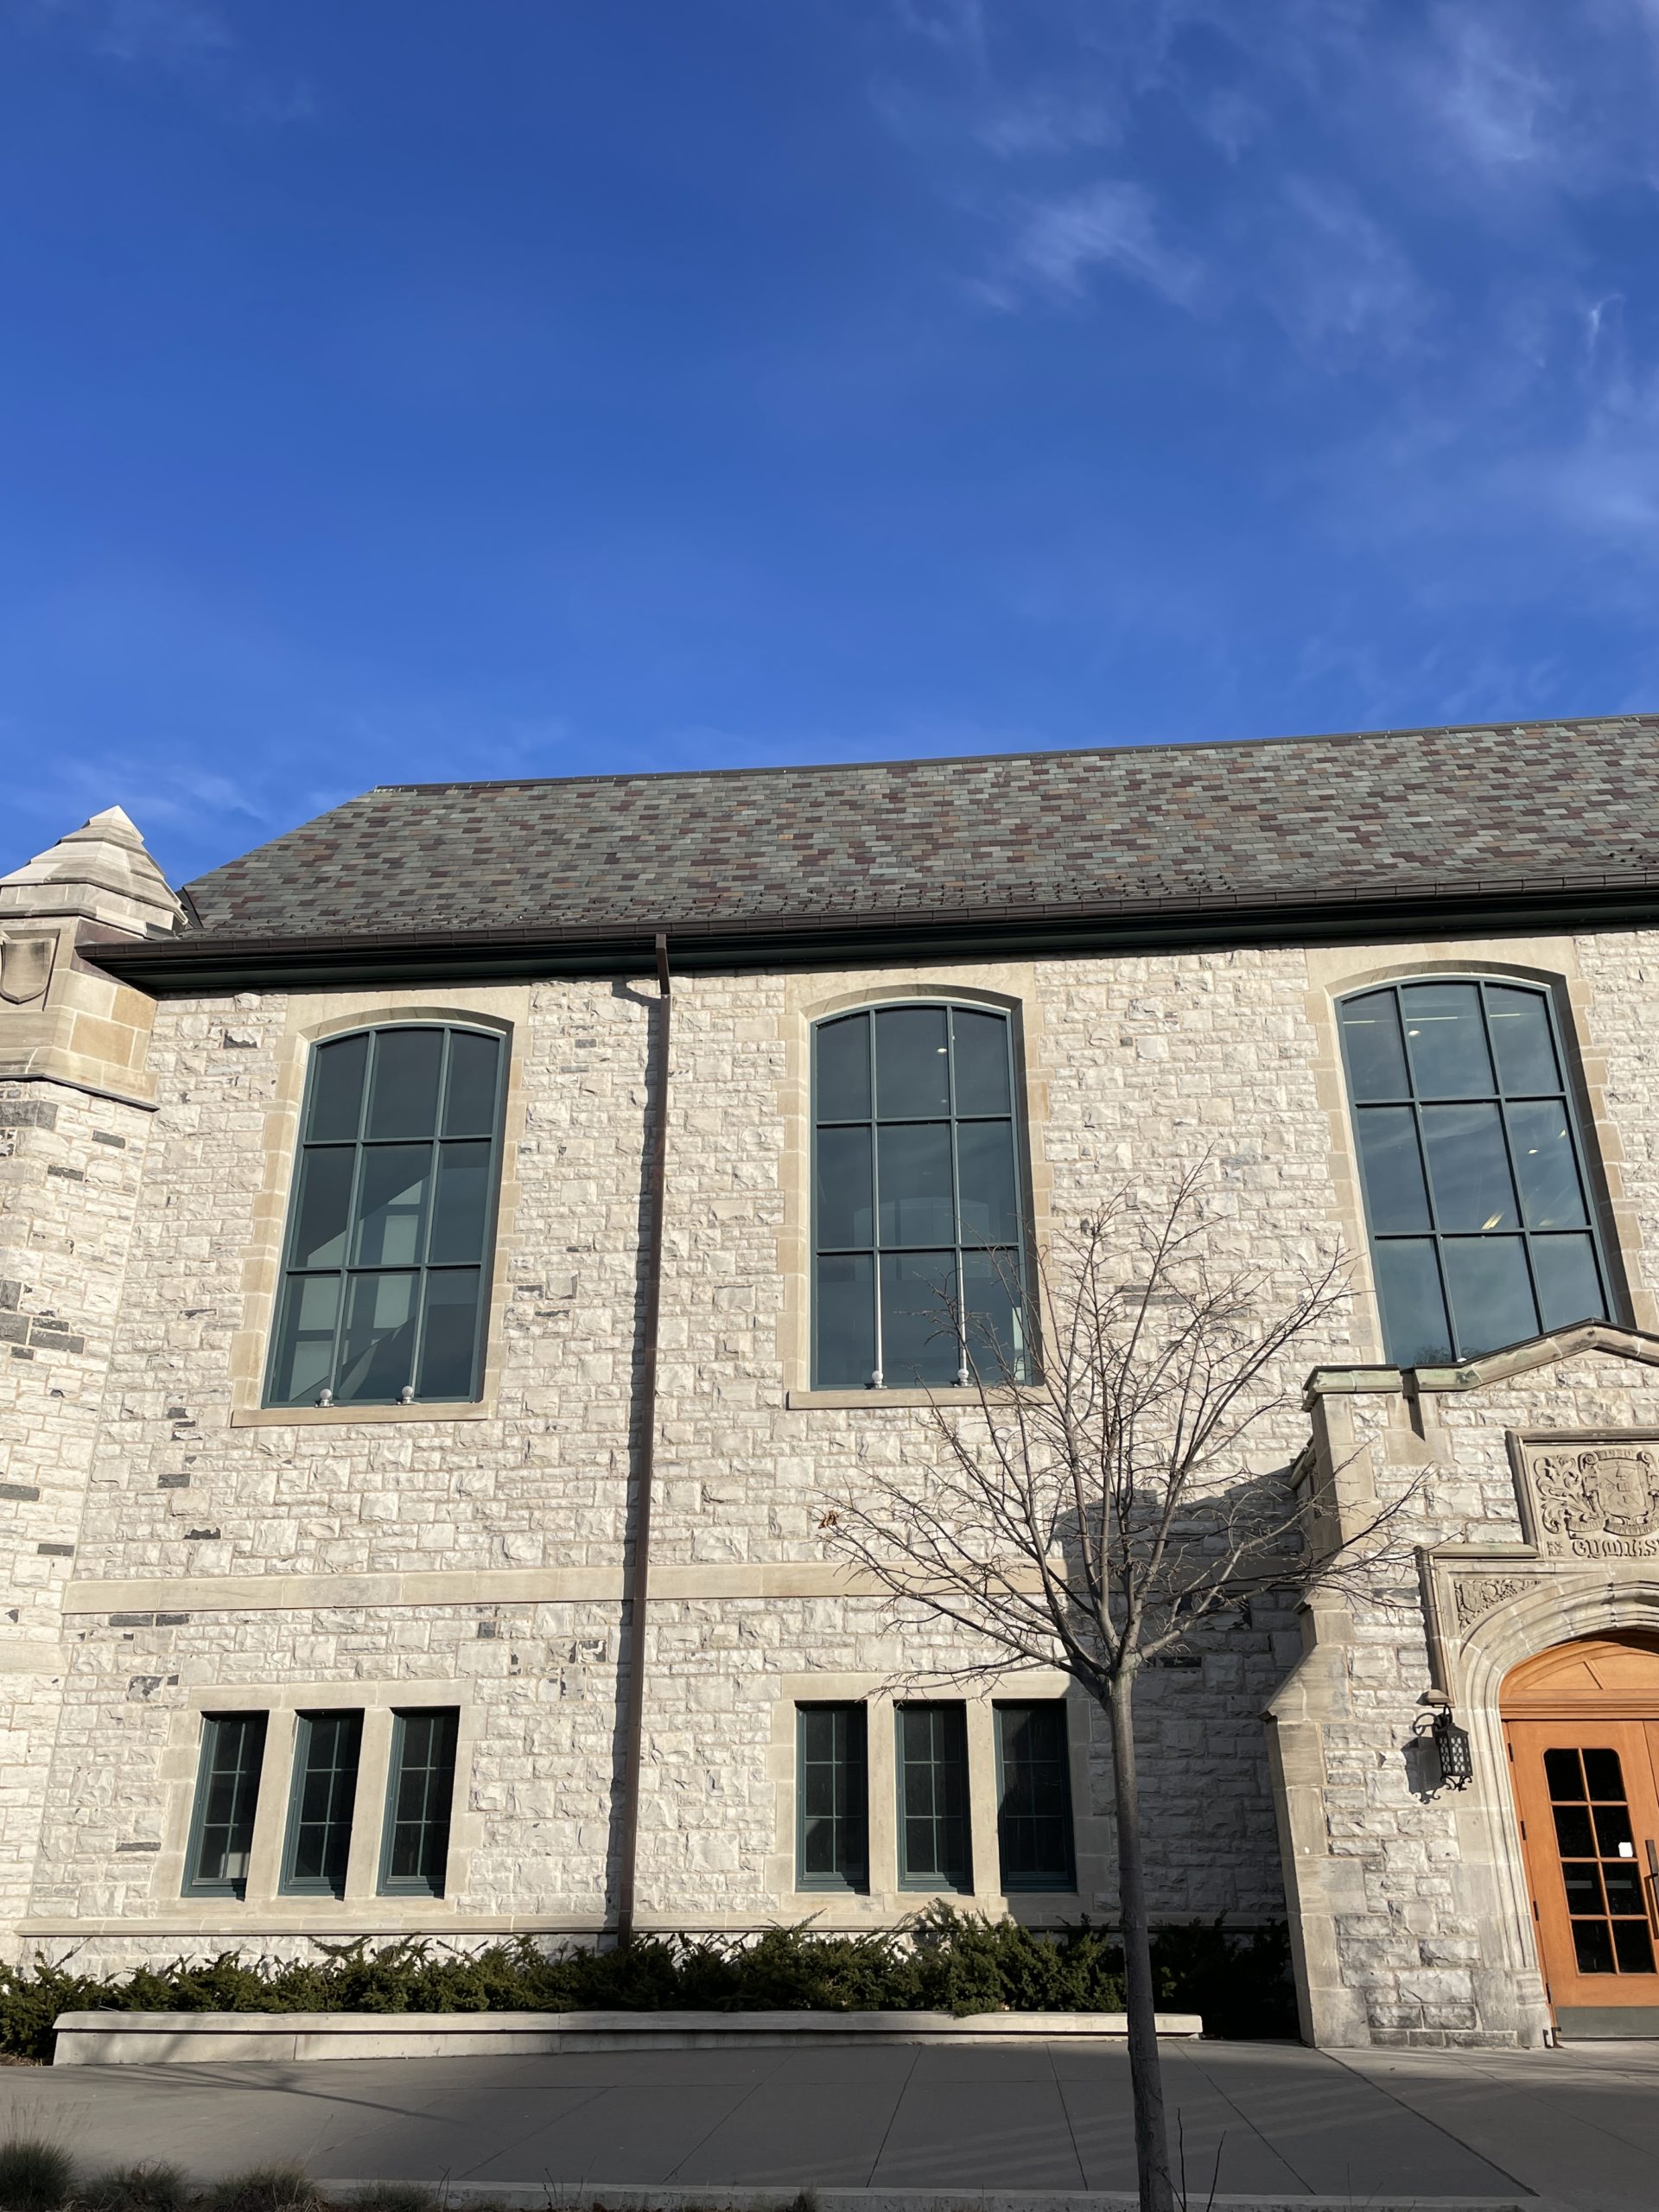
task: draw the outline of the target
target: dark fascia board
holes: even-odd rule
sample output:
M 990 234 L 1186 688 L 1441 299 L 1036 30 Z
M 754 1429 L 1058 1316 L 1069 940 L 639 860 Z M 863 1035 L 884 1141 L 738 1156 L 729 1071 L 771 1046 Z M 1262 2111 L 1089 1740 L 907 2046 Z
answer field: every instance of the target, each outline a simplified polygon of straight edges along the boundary
M 796 969 L 985 958 L 1127 954 L 1198 948 L 1290 946 L 1484 933 L 1520 934 L 1651 925 L 1659 921 L 1659 877 L 1651 882 L 1490 886 L 1472 891 L 1414 890 L 1304 900 L 1179 901 L 1098 909 L 1027 906 L 996 911 L 772 918 L 738 924 L 694 919 L 602 929 L 540 927 L 277 938 L 195 933 L 116 944 L 82 942 L 81 953 L 119 979 L 157 996 L 341 984 L 506 981 L 549 976 L 633 976 L 656 973 L 655 936 L 667 932 L 677 973 Z

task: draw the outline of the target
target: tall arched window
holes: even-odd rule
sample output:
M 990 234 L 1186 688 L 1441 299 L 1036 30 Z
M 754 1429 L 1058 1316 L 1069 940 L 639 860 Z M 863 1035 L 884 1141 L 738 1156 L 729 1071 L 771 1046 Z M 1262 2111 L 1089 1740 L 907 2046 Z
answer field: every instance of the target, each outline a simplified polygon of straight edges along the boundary
M 497 1033 L 448 1025 L 407 1024 L 353 1033 L 316 1046 L 311 1057 L 267 1394 L 270 1405 L 472 1400 L 479 1395 L 487 1269 L 497 1187 L 505 1049 Z
M 1338 1012 L 1387 1357 L 1402 1366 L 1469 1357 L 1607 1311 L 1606 1276 L 1592 1215 L 1583 1154 L 1548 993 L 1503 981 L 1438 979 L 1382 987 L 1344 999 Z
M 830 1018 L 814 1029 L 813 1300 L 814 1382 L 820 1387 L 899 1387 L 1027 1379 L 1030 1361 L 1024 1289 L 1024 1232 L 1010 1023 L 1000 1012 L 957 1004 L 898 1002 Z

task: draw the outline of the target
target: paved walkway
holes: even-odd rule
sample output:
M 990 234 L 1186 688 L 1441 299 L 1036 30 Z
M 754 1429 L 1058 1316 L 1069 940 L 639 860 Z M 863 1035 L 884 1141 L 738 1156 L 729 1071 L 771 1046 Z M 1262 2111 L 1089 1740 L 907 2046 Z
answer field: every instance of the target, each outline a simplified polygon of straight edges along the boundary
M 655 2185 L 718 2206 L 722 2187 L 772 2190 L 1065 2192 L 1132 2190 L 1134 2171 L 1126 2056 L 1043 2044 L 1036 2047 L 702 2050 L 510 2058 L 0 2070 L 0 2131 L 52 2134 L 89 2165 L 143 2157 L 171 2158 L 205 2175 L 276 2158 L 300 2158 L 319 2179 L 446 2179 L 471 2189 L 531 2185 L 537 2201 L 577 2205 L 618 2184 Z M 1555 2052 L 1319 2054 L 1289 2044 L 1200 2043 L 1166 2045 L 1166 2075 L 1194 2206 L 1234 2199 L 1372 2207 L 1430 2200 L 1554 2212 L 1653 2212 L 1659 2204 L 1659 2044 L 1583 2046 Z

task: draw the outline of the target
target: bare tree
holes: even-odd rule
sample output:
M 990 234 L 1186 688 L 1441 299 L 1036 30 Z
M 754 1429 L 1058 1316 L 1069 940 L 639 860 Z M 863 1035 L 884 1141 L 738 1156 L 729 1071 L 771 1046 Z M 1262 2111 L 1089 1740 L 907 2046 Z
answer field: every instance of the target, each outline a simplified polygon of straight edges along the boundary
M 1063 1669 L 1109 1716 L 1130 2064 L 1142 2212 L 1173 2212 L 1157 2037 L 1134 1724 L 1137 1687 L 1148 1666 L 1188 1643 L 1195 1630 L 1270 1591 L 1307 1592 L 1380 1560 L 1395 1507 L 1344 1538 L 1312 1484 L 1294 1484 L 1287 1467 L 1252 1473 L 1244 1461 L 1251 1440 L 1283 1429 L 1300 1400 L 1292 1351 L 1319 1333 L 1347 1300 L 1345 1267 L 1336 1250 L 1289 1270 L 1215 1268 L 1206 1162 L 1182 1176 L 1160 1204 L 1123 1191 L 1039 1255 L 1024 1312 L 1039 1325 L 1035 1365 L 969 1313 L 944 1313 L 977 1380 L 977 1406 L 931 1401 L 938 1451 L 867 1495 L 831 1497 L 822 1520 L 827 1542 L 901 1603 L 971 1631 L 971 1655 L 946 1675 L 964 1680 L 1021 1668 Z

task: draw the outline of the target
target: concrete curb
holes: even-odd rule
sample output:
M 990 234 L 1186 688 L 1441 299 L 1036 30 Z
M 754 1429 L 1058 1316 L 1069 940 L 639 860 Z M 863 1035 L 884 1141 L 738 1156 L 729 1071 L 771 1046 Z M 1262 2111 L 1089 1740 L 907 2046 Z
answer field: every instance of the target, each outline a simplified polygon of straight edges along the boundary
M 1088 2046 L 1122 2042 L 1128 2028 L 1123 2013 L 985 2013 L 961 2018 L 937 2012 L 599 2012 L 562 2013 L 155 2013 L 81 2011 L 58 2016 L 54 2065 L 187 2064 L 351 2058 L 486 2057 L 570 2052 L 729 2048 L 766 2044 L 804 2048 L 850 2044 L 1000 2044 L 1035 2039 Z M 1197 2037 L 1203 2032 L 1199 2015 L 1161 2013 L 1156 2017 L 1161 2037 Z
M 502 2204 L 518 2212 L 793 2212 L 797 2195 L 783 2184 L 764 2189 L 719 2185 L 665 2186 L 585 2181 L 533 2183 L 445 2183 L 441 2192 L 444 2202 L 461 2212 L 474 2202 Z M 1139 2212 L 1135 2191 L 992 2191 L 825 2188 L 810 2191 L 821 2212 Z M 1211 2200 L 1205 2183 L 1189 2181 L 1187 2196 L 1193 2212 L 1567 2212 L 1548 2200 L 1521 2192 L 1502 2196 L 1301 2195 L 1243 2196 L 1217 2193 Z M 319 2189 L 344 2196 L 385 2184 L 316 2177 Z

